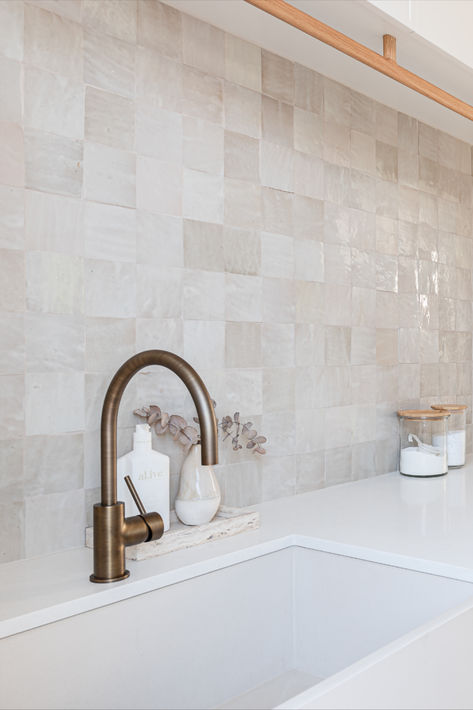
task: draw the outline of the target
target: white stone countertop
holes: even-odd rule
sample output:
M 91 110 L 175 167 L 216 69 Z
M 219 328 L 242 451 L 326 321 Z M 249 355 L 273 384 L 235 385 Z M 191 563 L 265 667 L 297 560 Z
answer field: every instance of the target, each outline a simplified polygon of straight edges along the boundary
M 123 582 L 101 585 L 89 583 L 89 575 L 92 570 L 92 551 L 83 548 L 0 565 L 0 638 L 8 636 L 146 592 L 293 545 L 301 546 L 466 581 L 473 582 L 473 462 L 463 468 L 450 471 L 446 477 L 428 479 L 408 478 L 394 473 L 328 488 L 255 506 L 260 511 L 261 525 L 259 529 L 148 560 L 126 561 L 131 576 Z

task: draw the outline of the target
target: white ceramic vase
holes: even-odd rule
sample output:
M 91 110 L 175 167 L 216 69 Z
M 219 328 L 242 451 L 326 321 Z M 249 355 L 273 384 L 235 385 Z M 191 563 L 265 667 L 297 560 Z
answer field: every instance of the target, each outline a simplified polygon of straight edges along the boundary
M 221 502 L 221 495 L 219 485 L 213 470 L 212 466 L 205 466 L 201 464 L 201 445 L 192 446 L 182 466 L 178 493 L 175 502 L 175 511 L 180 521 L 187 525 L 199 525 L 210 522 L 216 514 Z

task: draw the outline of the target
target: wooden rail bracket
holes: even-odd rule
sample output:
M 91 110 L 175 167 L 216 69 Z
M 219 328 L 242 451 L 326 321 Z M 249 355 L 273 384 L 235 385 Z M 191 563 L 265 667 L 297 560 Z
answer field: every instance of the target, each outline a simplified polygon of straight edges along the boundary
M 384 58 L 390 61 L 396 62 L 396 39 L 393 35 L 385 34 L 383 37 L 383 52 Z

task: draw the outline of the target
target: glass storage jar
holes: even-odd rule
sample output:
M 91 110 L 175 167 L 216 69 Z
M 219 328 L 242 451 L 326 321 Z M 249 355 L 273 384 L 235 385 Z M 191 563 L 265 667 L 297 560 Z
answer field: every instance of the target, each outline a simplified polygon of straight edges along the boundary
M 446 411 L 450 413 L 450 417 L 448 421 L 447 446 L 447 452 L 448 466 L 453 468 L 465 465 L 466 441 L 466 417 L 467 405 L 461 404 L 440 404 L 438 405 L 431 405 L 432 410 L 437 411 Z M 438 445 L 438 441 L 434 437 L 433 445 Z
M 407 476 L 424 477 L 442 476 L 448 472 L 447 453 L 447 421 L 450 415 L 449 411 L 431 410 L 401 410 L 397 412 L 400 418 L 400 473 Z

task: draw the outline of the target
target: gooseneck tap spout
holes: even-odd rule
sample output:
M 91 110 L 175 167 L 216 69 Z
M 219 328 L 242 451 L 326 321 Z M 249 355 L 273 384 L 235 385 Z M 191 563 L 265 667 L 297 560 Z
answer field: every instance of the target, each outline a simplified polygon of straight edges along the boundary
M 137 354 L 125 362 L 116 373 L 111 382 L 105 397 L 102 411 L 101 430 L 101 503 L 94 506 L 94 573 L 89 577 L 92 582 L 109 582 L 118 581 L 129 576 L 129 572 L 125 568 L 125 546 L 161 538 L 163 531 L 163 522 L 161 516 L 155 512 L 124 518 L 124 503 L 117 500 L 117 419 L 120 402 L 124 391 L 131 378 L 140 370 L 151 365 L 161 365 L 173 371 L 185 384 L 191 395 L 197 410 L 201 432 L 202 465 L 216 464 L 218 458 L 217 423 L 211 398 L 200 376 L 185 360 L 171 352 L 160 350 L 149 350 Z

